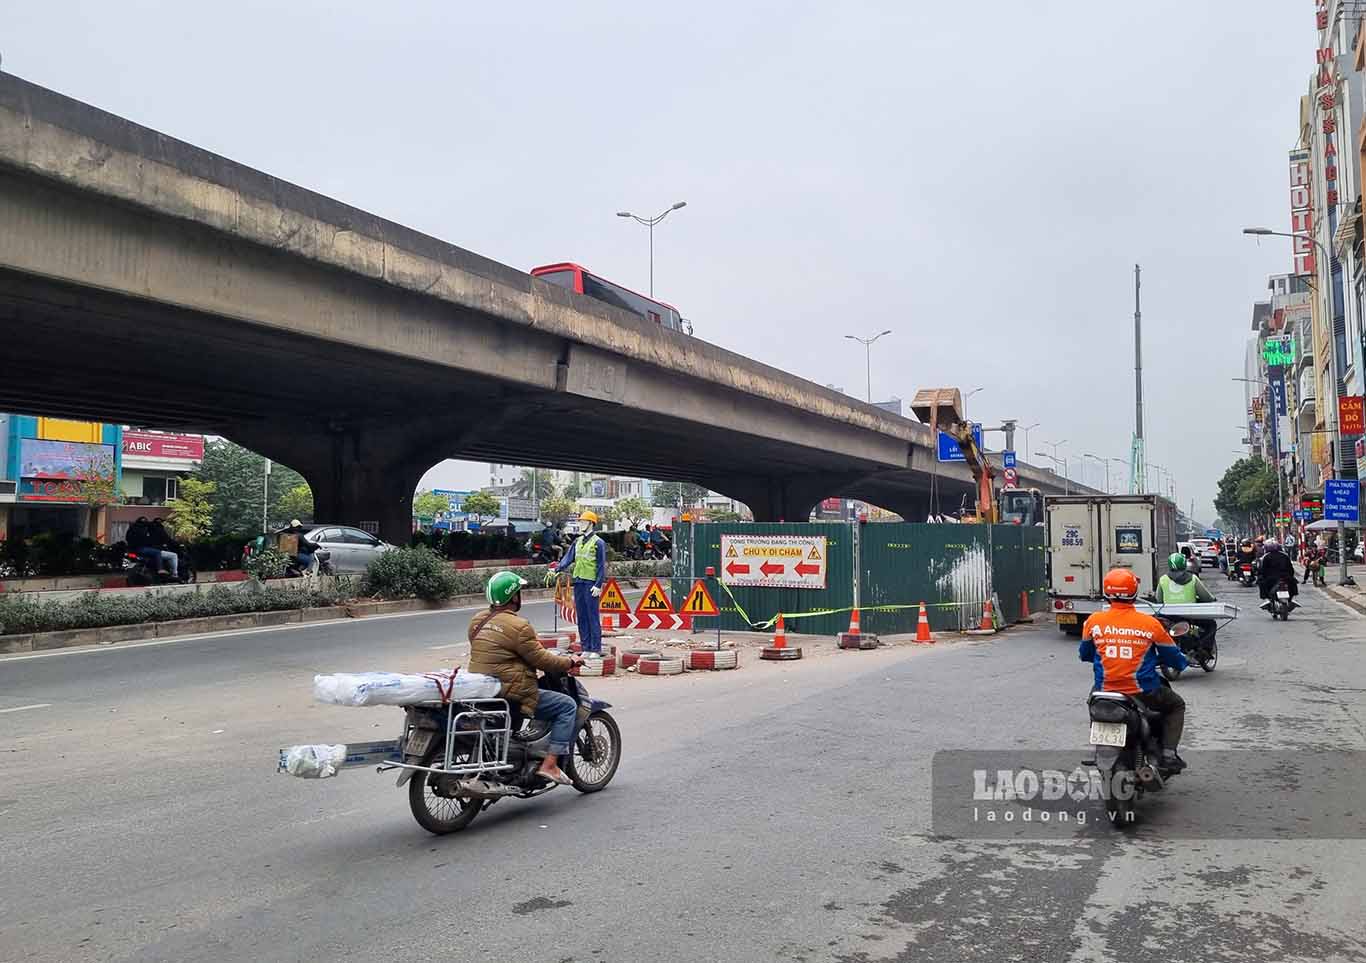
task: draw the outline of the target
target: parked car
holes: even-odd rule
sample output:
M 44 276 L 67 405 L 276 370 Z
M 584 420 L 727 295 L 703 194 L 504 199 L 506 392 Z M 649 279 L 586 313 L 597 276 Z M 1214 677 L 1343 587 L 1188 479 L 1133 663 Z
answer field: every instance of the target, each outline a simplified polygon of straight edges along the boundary
M 329 553 L 332 570 L 338 573 L 350 573 L 363 572 L 372 560 L 395 547 L 358 528 L 331 524 L 314 524 L 305 535 L 308 540 L 319 544 L 321 548 Z

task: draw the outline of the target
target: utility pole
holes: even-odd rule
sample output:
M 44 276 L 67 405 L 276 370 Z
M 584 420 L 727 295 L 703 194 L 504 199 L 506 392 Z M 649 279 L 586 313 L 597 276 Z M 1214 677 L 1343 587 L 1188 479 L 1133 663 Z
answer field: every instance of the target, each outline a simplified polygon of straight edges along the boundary
M 267 458 L 264 463 L 263 484 L 262 531 L 264 533 L 268 531 L 269 482 L 272 466 L 271 459 Z
M 1144 468 L 1144 449 L 1142 377 L 1141 305 L 1140 301 L 1141 279 L 1141 266 L 1135 263 L 1134 272 L 1134 287 L 1135 301 L 1134 324 L 1135 366 L 1135 396 L 1136 400 L 1135 421 L 1135 429 L 1132 446 L 1130 490 L 1134 494 L 1143 493 L 1146 487 Z

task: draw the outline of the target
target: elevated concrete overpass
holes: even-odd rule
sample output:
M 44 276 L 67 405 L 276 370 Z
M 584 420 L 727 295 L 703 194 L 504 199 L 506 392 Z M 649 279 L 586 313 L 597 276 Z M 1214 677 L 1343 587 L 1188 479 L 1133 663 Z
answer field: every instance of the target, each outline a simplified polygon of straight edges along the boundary
M 313 489 L 319 518 L 374 522 L 391 535 L 408 530 L 412 489 L 429 467 L 447 456 L 698 482 L 745 502 L 759 519 L 802 518 L 824 496 L 855 496 L 914 518 L 925 515 L 933 483 L 947 511 L 972 485 L 963 465 L 937 465 L 928 429 L 797 377 L 536 279 L 527 274 L 257 171 L 11 76 L 0 74 L 0 314 L 7 362 L 0 384 L 0 409 L 201 430 L 224 435 L 302 471 Z M 1021 484 L 1059 492 L 1061 478 L 1021 465 Z

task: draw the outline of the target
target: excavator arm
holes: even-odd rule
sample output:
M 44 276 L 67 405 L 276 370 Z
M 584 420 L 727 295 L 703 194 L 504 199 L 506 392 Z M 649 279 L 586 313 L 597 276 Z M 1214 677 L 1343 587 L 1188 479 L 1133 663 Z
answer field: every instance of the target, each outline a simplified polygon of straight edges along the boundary
M 998 522 L 992 483 L 994 470 L 976 443 L 970 423 L 955 422 L 944 429 L 958 444 L 964 456 L 966 464 L 973 476 L 976 487 L 976 509 L 979 520 L 988 523 Z

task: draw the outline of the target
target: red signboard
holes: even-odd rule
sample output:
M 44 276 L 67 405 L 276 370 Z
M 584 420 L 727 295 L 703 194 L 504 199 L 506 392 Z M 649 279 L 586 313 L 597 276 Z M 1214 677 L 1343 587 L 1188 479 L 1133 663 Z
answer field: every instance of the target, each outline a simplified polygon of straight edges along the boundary
M 1366 421 L 1363 410 L 1363 398 L 1359 396 L 1345 396 L 1339 398 L 1339 430 L 1344 435 L 1360 435 L 1366 428 Z
M 204 451 L 204 440 L 202 436 L 133 431 L 124 431 L 123 436 L 123 455 L 128 456 L 137 456 L 198 461 L 202 459 Z

